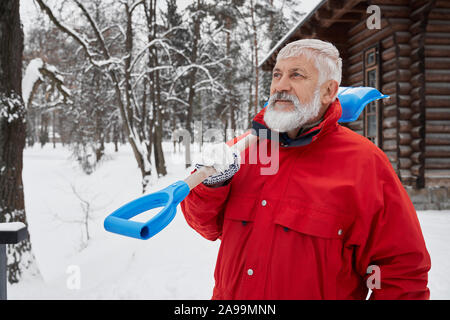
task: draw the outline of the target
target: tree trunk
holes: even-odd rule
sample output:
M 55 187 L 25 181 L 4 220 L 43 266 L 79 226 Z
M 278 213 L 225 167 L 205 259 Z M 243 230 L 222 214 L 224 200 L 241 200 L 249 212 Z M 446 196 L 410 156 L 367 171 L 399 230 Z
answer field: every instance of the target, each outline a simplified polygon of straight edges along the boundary
M 236 123 L 234 111 L 234 102 L 232 98 L 233 91 L 232 93 L 233 86 L 231 82 L 232 78 L 231 62 L 227 60 L 226 67 L 227 65 L 226 78 L 226 86 L 228 90 L 227 99 L 226 99 L 229 109 L 228 108 L 230 124 L 232 130 L 236 130 Z M 230 17 L 226 17 L 226 27 L 227 31 L 226 42 L 226 54 L 228 58 L 231 58 L 231 34 L 232 22 Z M 227 124 L 226 128 L 229 126 Z M 226 133 L 225 138 L 226 140 Z
M 254 52 L 254 59 L 255 65 L 254 63 L 255 77 L 255 86 L 254 115 L 256 115 L 257 114 L 259 101 L 258 102 L 259 96 L 258 98 L 259 83 L 258 52 L 258 48 L 257 31 L 255 17 L 254 6 L 254 2 L 255 1 L 251 0 L 251 8 L 252 24 L 253 30 Z
M 191 72 L 189 78 L 188 108 L 187 112 L 186 125 L 186 129 L 189 133 L 190 137 L 190 141 L 186 144 L 186 151 L 185 149 L 186 156 L 186 160 L 185 167 L 188 168 L 191 166 L 191 152 L 190 147 L 192 140 L 193 135 L 192 124 L 194 104 L 194 100 L 196 91 L 194 87 L 196 81 L 197 69 L 198 68 L 194 68 Z M 193 40 L 193 44 L 190 59 L 193 64 L 197 63 L 198 53 L 198 43 L 200 39 L 200 19 L 197 14 L 194 19 Z M 197 8 L 200 9 L 200 1 L 197 1 Z
M 26 112 L 21 90 L 22 72 L 23 34 L 20 22 L 19 0 L 1 0 L 0 5 L 0 137 L 0 222 L 22 222 L 27 224 L 24 203 L 24 195 L 22 178 L 23 158 L 23 152 L 26 136 Z M 28 267 L 32 262 L 31 243 L 29 238 L 17 245 L 8 246 L 8 282 L 17 283 L 21 276 L 23 269 Z

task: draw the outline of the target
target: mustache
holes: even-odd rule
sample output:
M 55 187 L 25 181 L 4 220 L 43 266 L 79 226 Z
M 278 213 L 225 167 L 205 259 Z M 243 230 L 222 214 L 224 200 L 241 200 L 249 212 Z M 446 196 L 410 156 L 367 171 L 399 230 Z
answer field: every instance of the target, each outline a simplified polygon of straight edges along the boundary
M 297 97 L 298 96 L 293 95 L 283 92 L 278 92 L 271 96 L 269 100 L 269 105 L 273 105 L 273 103 L 277 100 L 284 100 L 289 101 L 296 105 L 299 105 L 300 103 L 300 102 Z

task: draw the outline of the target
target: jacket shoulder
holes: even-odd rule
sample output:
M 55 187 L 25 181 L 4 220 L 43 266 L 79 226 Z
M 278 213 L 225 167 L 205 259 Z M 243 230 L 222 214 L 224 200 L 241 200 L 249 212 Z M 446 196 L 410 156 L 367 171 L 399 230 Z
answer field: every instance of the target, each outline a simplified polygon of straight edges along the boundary
M 336 144 L 341 146 L 345 146 L 346 151 L 353 153 L 359 158 L 380 165 L 387 165 L 391 168 L 393 168 L 385 152 L 382 150 L 371 141 L 367 138 L 357 133 L 346 127 L 338 125 L 337 131 L 333 138 L 337 139 Z

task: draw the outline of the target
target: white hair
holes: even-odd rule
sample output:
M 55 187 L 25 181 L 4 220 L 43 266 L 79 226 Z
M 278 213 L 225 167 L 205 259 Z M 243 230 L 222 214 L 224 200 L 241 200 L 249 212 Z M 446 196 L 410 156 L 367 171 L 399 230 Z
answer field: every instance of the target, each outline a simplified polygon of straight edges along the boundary
M 339 86 L 341 84 L 342 76 L 342 61 L 339 52 L 335 46 L 328 42 L 316 39 L 302 39 L 288 44 L 280 51 L 277 57 L 277 61 L 288 58 L 302 55 L 314 61 L 319 73 L 319 77 L 318 86 L 322 85 L 326 80 L 333 80 L 337 81 Z

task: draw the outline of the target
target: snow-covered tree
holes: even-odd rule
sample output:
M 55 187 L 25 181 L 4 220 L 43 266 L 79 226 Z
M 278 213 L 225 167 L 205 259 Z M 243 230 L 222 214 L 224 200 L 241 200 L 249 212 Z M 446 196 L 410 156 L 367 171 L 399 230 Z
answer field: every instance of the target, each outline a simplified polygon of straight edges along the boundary
M 13 0 L 2 0 L 0 4 L 0 142 L 1 146 L 0 151 L 0 222 L 20 222 L 27 223 L 24 200 L 24 188 L 22 180 L 23 156 L 23 150 L 25 146 L 26 126 L 26 113 L 25 104 L 22 98 L 22 69 L 23 33 L 20 22 L 19 1 Z M 23 269 L 29 267 L 34 261 L 31 249 L 31 243 L 29 239 L 13 246 L 8 246 L 8 260 L 7 265 L 9 283 L 19 282 Z

